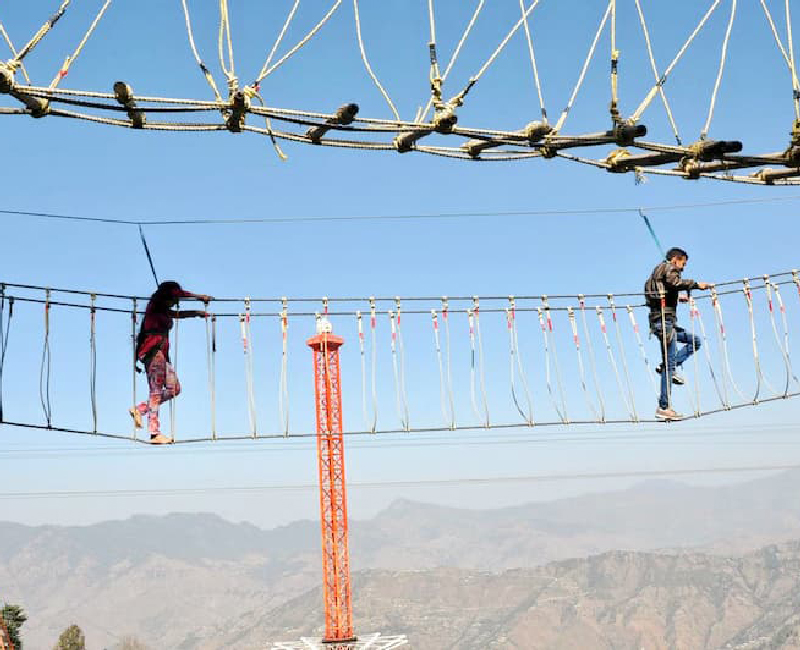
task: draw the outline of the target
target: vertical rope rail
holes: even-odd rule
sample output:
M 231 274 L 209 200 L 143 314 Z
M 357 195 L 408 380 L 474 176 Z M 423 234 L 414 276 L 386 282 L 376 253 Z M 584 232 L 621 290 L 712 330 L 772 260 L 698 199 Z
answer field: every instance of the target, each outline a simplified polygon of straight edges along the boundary
M 743 279 L 743 292 L 747 301 L 749 318 L 751 330 L 754 359 L 754 364 L 757 377 L 757 382 L 756 395 L 753 402 L 757 403 L 762 382 L 766 388 L 776 396 L 781 394 L 772 387 L 763 372 L 758 348 L 752 294 L 749 279 Z
M 485 373 L 485 363 L 480 324 L 480 314 L 479 297 L 473 296 L 473 309 L 475 320 L 475 331 L 477 339 L 479 362 L 480 366 L 479 371 L 480 384 L 482 399 L 485 415 L 486 428 L 490 427 L 490 419 L 486 386 Z
M 97 422 L 97 401 L 96 396 L 97 374 L 96 332 L 96 294 L 91 294 L 90 301 L 91 301 L 90 312 L 90 396 L 93 427 L 93 433 L 97 433 L 98 429 Z
M 179 329 L 180 319 L 176 319 L 174 322 L 174 330 L 175 334 L 174 339 L 175 343 L 172 362 L 174 372 L 177 378 L 178 366 L 179 338 Z M 170 437 L 174 442 L 176 434 L 176 410 L 177 412 L 176 402 L 174 398 L 169 401 L 170 427 Z M 176 305 L 176 310 L 180 312 L 180 304 L 179 301 Z
M 573 307 L 567 307 L 568 313 L 568 317 L 572 331 L 576 352 L 578 364 L 580 381 L 587 405 L 597 421 L 603 421 L 589 396 L 585 375 L 585 371 L 578 330 L 576 319 Z
M 0 423 L 4 422 L 3 409 L 3 373 L 6 351 L 7 351 L 11 320 L 13 316 L 13 310 L 14 298 L 9 296 L 8 301 L 9 308 L 8 313 L 8 321 L 4 324 L 5 292 L 5 284 L 0 284 Z
M 408 422 L 405 416 L 403 405 L 401 382 L 398 359 L 396 314 L 393 310 L 389 310 L 388 315 L 390 322 L 391 344 L 391 350 L 392 362 L 395 390 L 395 396 L 396 406 L 401 425 L 404 430 L 408 430 Z
M 551 401 L 560 420 L 564 423 L 568 422 L 566 413 L 559 404 L 552 387 L 551 375 L 550 350 L 550 344 L 547 326 L 542 307 L 537 307 L 537 313 L 543 338 L 545 357 L 545 368 L 546 384 Z
M 725 410 L 730 410 L 730 405 L 727 399 L 727 392 L 723 395 L 713 366 L 707 334 L 700 310 L 694 298 L 690 294 L 689 299 L 690 314 L 697 322 L 699 326 L 703 342 L 702 347 L 704 349 L 709 371 L 711 377 L 722 406 Z
M 138 361 L 137 356 L 137 298 L 132 298 L 131 321 L 132 361 L 132 403 L 134 408 L 138 408 L 136 383 L 137 385 L 137 373 L 136 366 Z M 136 440 L 138 435 L 136 425 L 134 420 L 132 431 L 132 439 Z
M 625 347 L 622 340 L 621 327 L 618 321 L 615 302 L 612 294 L 608 294 L 607 297 L 615 329 L 619 352 L 623 367 L 623 371 L 630 402 L 632 412 L 635 422 L 639 419 L 636 409 L 634 393 L 632 388 L 625 351 Z
M 396 297 L 395 301 L 397 310 L 396 315 L 398 352 L 399 370 L 401 395 L 405 420 L 406 424 L 406 429 L 410 428 L 409 408 L 406 388 L 405 375 L 405 370 L 404 343 L 401 324 L 401 305 L 400 298 Z
M 288 298 L 282 297 L 282 308 L 280 318 L 280 322 L 282 338 L 281 371 L 279 389 L 279 410 L 285 438 L 289 436 L 289 406 L 288 383 Z M 359 327 L 360 325 L 360 312 L 359 314 Z
M 512 399 L 516 408 L 520 415 L 526 422 L 530 426 L 534 426 L 533 405 L 519 350 L 517 327 L 516 326 L 516 313 L 515 300 L 513 296 L 509 296 L 509 307 L 505 309 L 509 341 L 510 361 L 510 382 Z M 528 412 L 527 415 L 521 407 L 516 393 L 515 382 L 515 367 L 518 372 L 528 405 Z
M 39 385 L 40 399 L 48 430 L 51 428 L 51 419 L 52 415 L 50 397 L 50 382 L 51 356 L 49 342 L 50 320 L 50 304 L 51 290 L 46 288 L 45 293 L 44 318 L 44 338 L 40 371 Z
M 361 390 L 362 412 L 365 427 L 368 428 L 370 427 L 367 405 L 367 389 L 366 368 L 365 345 L 365 337 L 363 329 L 363 323 L 362 314 L 359 309 L 356 314 L 360 358 L 361 380 Z
M 242 339 L 245 365 L 245 375 L 249 417 L 251 432 L 251 437 L 255 439 L 257 436 L 257 422 L 256 418 L 253 376 L 252 355 L 253 353 L 252 346 L 250 322 L 250 298 L 246 297 L 244 301 L 245 312 L 239 314 L 240 330 Z
M 695 396 L 695 404 L 694 415 L 696 418 L 701 416 L 701 400 L 699 378 L 699 361 L 697 353 L 697 348 L 695 344 L 697 340 L 696 331 L 696 317 L 695 310 L 692 305 L 691 294 L 689 290 L 688 295 L 690 306 L 690 315 L 692 342 L 694 371 L 693 384 Z
M 376 308 L 376 304 L 374 296 L 369 298 L 370 304 L 370 318 L 371 340 L 371 383 L 372 393 L 373 415 L 371 430 L 372 433 L 376 433 L 378 412 L 377 387 L 377 334 L 376 330 L 377 326 Z
M 581 293 L 578 297 L 579 307 L 581 313 L 584 335 L 589 356 L 590 367 L 592 372 L 593 380 L 600 410 L 600 421 L 605 423 L 605 403 L 601 385 L 598 379 L 596 359 L 585 310 L 585 296 Z
M 779 289 L 778 285 L 773 283 L 773 287 L 781 315 L 784 336 L 783 337 L 784 343 L 782 347 L 790 376 L 796 383 L 800 384 L 800 381 L 793 371 L 790 351 L 789 336 L 789 329 L 786 308 Z
M 730 403 L 727 398 L 727 383 L 725 378 L 727 374 L 727 380 L 743 402 L 748 402 L 748 399 L 739 388 L 734 379 L 732 373 L 727 342 L 727 333 L 724 324 L 722 309 L 720 301 L 717 292 L 716 287 L 712 286 L 711 291 L 712 306 L 714 307 L 715 319 L 717 325 L 719 345 L 723 353 L 723 385 L 726 397 L 726 402 Z
M 778 331 L 776 320 L 772 294 L 773 286 L 778 297 L 778 286 L 771 283 L 770 276 L 765 274 L 763 277 L 767 299 L 767 303 L 771 326 L 777 346 L 782 355 L 785 367 L 785 384 L 783 394 L 784 399 L 788 395 L 792 374 L 791 365 L 785 349 Z
M 606 323 L 602 307 L 598 305 L 595 308 L 610 363 L 614 372 L 618 388 L 624 404 L 632 421 L 637 421 L 636 415 L 630 404 L 623 385 L 618 366 L 608 335 Z
M 353 0 L 354 13 L 357 39 L 361 55 L 362 61 L 368 74 L 379 91 L 387 103 L 390 109 L 394 115 L 396 120 L 400 121 L 400 117 L 394 103 L 374 72 L 367 57 L 363 41 L 358 0 Z
M 667 404 L 667 409 L 673 409 L 672 398 L 672 387 L 671 389 L 673 371 L 669 356 L 669 348 L 672 342 L 672 338 L 674 335 L 674 326 L 668 339 L 666 328 L 666 294 L 662 285 L 659 290 L 660 294 L 660 316 L 662 328 L 661 335 L 662 351 L 663 355 L 662 366 L 662 382 L 666 380 Z
M 655 394 L 658 395 L 660 391 L 657 386 L 654 372 L 650 365 L 650 363 L 641 335 L 640 329 L 636 320 L 633 306 L 627 305 L 626 308 L 632 328 L 636 338 L 638 347 L 644 363 L 646 373 L 650 380 L 651 385 Z
M 558 389 L 563 409 L 563 420 L 565 424 L 569 424 L 569 419 L 567 405 L 558 358 L 554 332 L 552 315 L 547 296 L 541 296 L 547 325 L 547 332 L 551 340 L 550 348 L 551 347 Z
M 446 353 L 445 357 L 446 367 L 446 373 L 448 392 L 448 398 L 450 418 L 450 426 L 451 430 L 455 430 L 456 426 L 454 403 L 452 375 L 451 362 L 451 347 L 449 317 L 449 304 L 446 296 L 442 298 L 442 306 L 441 313 L 445 331 Z
M 440 404 L 444 423 L 449 423 L 449 420 L 446 403 L 446 393 L 444 372 L 439 332 L 438 317 L 437 313 L 435 309 L 431 309 L 432 324 L 435 350 L 439 377 L 440 399 Z
M 210 405 L 210 424 L 212 440 L 217 440 L 216 419 L 216 315 L 210 315 L 206 314 L 205 319 L 207 351 L 207 360 L 208 386 Z

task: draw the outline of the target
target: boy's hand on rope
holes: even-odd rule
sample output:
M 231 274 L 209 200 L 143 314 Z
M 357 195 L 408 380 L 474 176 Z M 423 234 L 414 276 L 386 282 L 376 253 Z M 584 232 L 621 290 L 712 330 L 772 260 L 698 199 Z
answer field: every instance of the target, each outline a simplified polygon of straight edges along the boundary
M 696 287 L 700 290 L 706 290 L 714 286 L 710 283 L 698 282 Z

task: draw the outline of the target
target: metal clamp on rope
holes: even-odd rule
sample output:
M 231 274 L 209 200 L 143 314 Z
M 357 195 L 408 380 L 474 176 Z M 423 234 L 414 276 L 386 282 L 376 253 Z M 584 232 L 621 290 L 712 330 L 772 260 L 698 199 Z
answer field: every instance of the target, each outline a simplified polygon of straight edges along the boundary
M 14 78 L 15 68 L 6 64 L 0 63 L 0 93 L 8 94 L 23 103 L 30 112 L 31 116 L 35 118 L 40 118 L 45 116 L 49 111 L 49 100 L 20 92 L 15 89 L 16 85 Z
M 121 81 L 116 81 L 113 87 L 116 100 L 127 109 L 127 113 L 131 123 L 132 128 L 140 129 L 144 127 L 146 120 L 144 113 L 139 109 L 136 108 L 136 103 L 133 96 L 133 92 L 130 86 Z
M 237 91 L 231 95 L 229 107 L 230 113 L 226 120 L 226 126 L 229 131 L 237 133 L 241 131 L 245 123 L 245 117 L 251 106 L 251 102 L 249 97 L 244 91 Z
M 310 139 L 313 144 L 320 144 L 322 138 L 333 126 L 342 125 L 348 125 L 352 123 L 359 110 L 358 104 L 354 103 L 343 104 L 332 117 L 326 120 L 324 124 L 309 128 L 306 133 L 306 137 Z
M 438 104 L 433 118 L 430 124 L 430 128 L 423 128 L 400 133 L 394 138 L 393 143 L 396 150 L 400 153 L 405 153 L 411 151 L 418 140 L 435 132 L 443 134 L 451 133 L 458 120 L 455 110 L 459 103 L 455 103 L 452 99 L 450 102 Z

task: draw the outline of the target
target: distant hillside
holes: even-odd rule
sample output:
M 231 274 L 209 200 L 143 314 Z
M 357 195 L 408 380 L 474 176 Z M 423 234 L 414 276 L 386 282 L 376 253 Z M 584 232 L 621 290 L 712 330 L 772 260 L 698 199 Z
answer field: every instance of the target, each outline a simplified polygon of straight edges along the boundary
M 247 524 L 232 524 L 209 514 L 175 514 L 163 517 L 142 516 L 84 527 L 28 526 L 0 522 L 0 596 L 24 605 L 31 617 L 25 629 L 32 650 L 51 647 L 60 631 L 75 621 L 86 630 L 91 648 L 111 647 L 122 634 L 130 633 L 155 642 L 154 648 L 202 648 L 200 640 L 246 611 L 256 617 L 316 588 L 320 580 L 319 531 L 317 522 L 298 522 L 268 532 Z M 771 543 L 800 537 L 800 471 L 720 488 L 696 488 L 666 481 L 648 482 L 628 490 L 496 510 L 470 511 L 400 500 L 370 521 L 353 521 L 351 554 L 354 571 L 388 570 L 401 572 L 449 567 L 470 571 L 501 572 L 510 569 L 539 567 L 549 562 L 625 549 L 634 551 L 690 549 L 733 555 Z M 198 640 L 186 640 L 190 630 Z

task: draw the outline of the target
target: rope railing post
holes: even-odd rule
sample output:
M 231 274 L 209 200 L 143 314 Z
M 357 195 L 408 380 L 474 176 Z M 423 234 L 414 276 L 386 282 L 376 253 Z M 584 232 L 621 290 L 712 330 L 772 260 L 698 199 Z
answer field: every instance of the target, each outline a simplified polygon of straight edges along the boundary
M 98 429 L 97 424 L 97 401 L 96 397 L 97 371 L 96 338 L 96 294 L 92 294 L 90 298 L 91 303 L 90 310 L 90 396 L 93 427 L 93 433 L 97 433 Z
M 446 403 L 446 394 L 444 374 L 444 370 L 442 360 L 442 355 L 439 332 L 438 316 L 435 309 L 431 309 L 431 314 L 434 342 L 434 347 L 436 355 L 439 378 L 440 398 L 440 403 L 443 419 L 446 424 L 449 424 L 449 420 Z
M 723 409 L 728 410 L 731 408 L 727 398 L 727 387 L 724 394 L 721 390 L 714 369 L 709 347 L 707 334 L 700 310 L 694 298 L 690 294 L 689 301 L 690 313 L 699 326 L 703 342 L 702 346 L 704 350 L 710 374 Z M 724 379 L 724 367 L 723 369 L 723 381 Z
M 284 438 L 289 436 L 289 406 L 288 383 L 288 297 L 281 297 L 282 306 L 280 320 L 282 339 L 281 366 L 281 372 L 279 390 L 279 410 L 284 434 Z M 360 313 L 359 315 L 359 327 L 360 325 Z
M 251 301 L 249 296 L 244 299 L 244 312 L 239 314 L 240 329 L 242 338 L 245 366 L 245 371 L 247 398 L 251 435 L 254 440 L 257 436 L 257 428 L 256 411 L 254 389 L 252 356 L 253 352 L 251 335 L 250 320 Z
M 367 389 L 366 368 L 365 345 L 365 337 L 363 329 L 363 323 L 362 314 L 359 309 L 356 313 L 360 360 L 361 378 L 361 389 L 362 413 L 365 427 L 370 427 L 367 406 Z
M 637 416 L 630 403 L 621 379 L 618 366 L 615 358 L 608 334 L 605 318 L 602 307 L 598 305 L 595 308 L 610 363 L 614 372 L 619 392 L 625 406 L 632 421 L 637 422 Z
M 646 351 L 638 324 L 635 317 L 634 309 L 631 305 L 627 305 L 626 308 L 632 328 L 636 338 L 638 347 L 644 363 L 646 373 L 650 380 L 654 392 L 657 396 L 660 393 L 656 383 L 655 376 Z
M 405 421 L 405 428 L 410 430 L 410 423 L 408 399 L 406 390 L 405 371 L 404 341 L 402 333 L 401 314 L 401 302 L 399 297 L 395 297 L 396 311 L 396 315 L 399 369 L 401 395 Z
M 136 407 L 138 403 L 137 400 L 137 371 L 136 366 L 138 361 L 137 356 L 137 299 L 133 297 L 131 312 L 131 331 L 132 353 L 132 404 Z M 137 440 L 137 428 L 134 420 L 132 427 L 132 439 Z
M 209 317 L 207 313 L 205 318 L 207 347 L 207 357 L 208 385 L 210 405 L 210 427 L 212 440 L 217 440 L 216 417 L 216 324 L 217 318 L 214 313 Z
M 758 403 L 762 384 L 763 382 L 773 393 L 778 394 L 775 390 L 770 387 L 763 374 L 761 367 L 760 357 L 758 348 L 751 287 L 749 279 L 742 279 L 743 284 L 742 291 L 747 303 L 749 320 L 750 325 L 754 365 L 757 383 L 755 394 L 752 400 L 754 404 Z
M 543 304 L 547 326 L 548 334 L 551 340 L 551 346 L 557 383 L 563 411 L 562 419 L 565 424 L 569 424 L 569 418 L 565 393 L 563 385 L 555 340 L 552 315 L 547 295 L 543 295 L 541 298 Z
M 391 344 L 391 351 L 393 372 L 395 388 L 395 398 L 398 415 L 402 429 L 408 431 L 408 422 L 405 416 L 404 404 L 402 395 L 403 393 L 401 383 L 402 379 L 399 367 L 398 352 L 398 343 L 396 314 L 393 310 L 389 310 L 388 315 L 390 322 Z
M 485 415 L 485 424 L 488 429 L 490 425 L 490 419 L 486 386 L 485 375 L 485 364 L 481 330 L 480 325 L 480 309 L 478 296 L 473 296 L 473 310 L 475 321 L 475 331 L 477 339 L 479 362 L 480 366 L 479 371 L 480 384 L 482 399 Z
M 696 343 L 698 340 L 696 333 L 696 308 L 689 290 L 688 294 L 689 308 L 691 327 L 693 359 L 694 369 L 693 384 L 695 395 L 695 402 L 694 417 L 700 417 L 701 411 L 701 402 L 699 378 L 699 362 Z
M 585 310 L 585 296 L 579 293 L 578 298 L 579 308 L 581 313 L 584 336 L 589 357 L 590 366 L 592 373 L 595 390 L 597 395 L 600 412 L 600 421 L 605 423 L 605 402 L 601 386 L 597 373 L 597 366 L 595 357 L 594 346 L 592 342 Z
M 448 398 L 450 418 L 450 429 L 455 431 L 456 425 L 454 402 L 451 361 L 451 348 L 449 318 L 449 305 L 448 298 L 445 296 L 441 298 L 442 306 L 441 313 L 445 331 L 446 353 L 445 357 L 446 367 L 446 373 L 448 392 Z
M 613 323 L 614 323 L 617 341 L 622 362 L 626 385 L 630 401 L 630 404 L 634 420 L 638 421 L 638 415 L 636 410 L 635 399 L 631 384 L 624 344 L 622 338 L 621 327 L 618 321 L 616 307 L 614 300 L 613 294 L 607 294 L 607 300 L 608 300 Z
M 0 423 L 4 422 L 3 407 L 3 373 L 6 351 L 7 351 L 11 320 L 13 316 L 13 311 L 14 297 L 8 296 L 8 320 L 4 324 L 4 312 L 6 296 L 5 291 L 5 284 L 0 284 Z
M 51 356 L 49 343 L 50 323 L 50 309 L 51 291 L 48 287 L 45 291 L 44 314 L 44 339 L 42 351 L 42 358 L 41 362 L 39 388 L 41 405 L 46 421 L 47 429 L 51 429 L 51 421 L 52 415 L 50 397 L 50 382 Z
M 767 303 L 770 319 L 771 326 L 777 346 L 781 353 L 785 367 L 785 384 L 783 394 L 784 398 L 788 395 L 789 389 L 791 383 L 792 373 L 791 365 L 787 351 L 781 338 L 778 331 L 773 302 L 773 289 L 781 310 L 785 313 L 785 309 L 779 291 L 778 286 L 772 283 L 769 275 L 765 274 L 763 278 L 765 289 L 767 296 Z M 786 341 L 788 345 L 788 330 L 785 331 Z
M 551 377 L 550 346 L 550 341 L 545 317 L 543 307 L 540 306 L 536 308 L 543 339 L 545 358 L 545 373 L 547 390 L 552 404 L 561 422 L 566 423 L 567 419 L 566 414 L 563 409 L 563 403 L 560 407 L 552 387 Z
M 371 432 L 375 434 L 377 427 L 378 408 L 377 391 L 377 327 L 376 300 L 374 296 L 369 297 L 370 309 L 371 348 L 371 381 L 372 397 L 373 415 L 371 428 Z
M 180 319 L 176 319 L 174 322 L 174 352 L 172 362 L 174 373 L 177 378 L 179 343 Z M 169 401 L 170 429 L 170 437 L 174 443 L 177 431 L 176 426 L 177 408 L 176 401 L 173 396 Z M 180 312 L 180 304 L 178 300 L 175 309 Z
M 509 296 L 509 306 L 505 309 L 509 341 L 510 361 L 510 382 L 512 399 L 516 408 L 520 415 L 529 426 L 534 426 L 533 410 L 533 406 L 525 375 L 518 344 L 518 337 L 516 323 L 516 305 L 514 296 Z M 516 391 L 515 382 L 515 367 L 519 373 L 520 381 L 523 387 L 528 405 L 528 414 L 521 408 Z
M 575 314 L 572 306 L 568 306 L 567 309 L 569 322 L 572 330 L 573 340 L 575 346 L 578 363 L 580 381 L 587 405 L 598 421 L 602 421 L 598 412 L 589 396 L 585 375 L 585 371 L 578 330 Z

